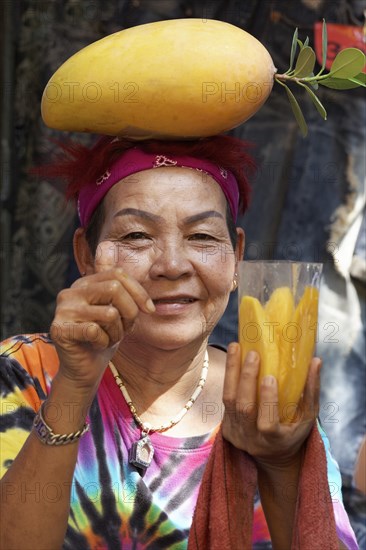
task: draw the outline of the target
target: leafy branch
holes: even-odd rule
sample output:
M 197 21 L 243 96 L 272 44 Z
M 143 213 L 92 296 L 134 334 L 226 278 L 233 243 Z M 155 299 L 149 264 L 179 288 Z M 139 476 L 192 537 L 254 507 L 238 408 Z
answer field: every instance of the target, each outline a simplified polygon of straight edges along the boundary
M 316 60 L 316 55 L 314 51 L 309 45 L 309 37 L 303 43 L 298 37 L 298 29 L 294 31 L 290 56 L 290 67 L 284 74 L 275 74 L 275 81 L 285 88 L 290 104 L 303 136 L 307 136 L 308 130 L 307 125 L 300 106 L 293 93 L 287 83 L 294 83 L 305 89 L 317 110 L 325 121 L 328 113 L 315 93 L 320 86 L 340 90 L 345 90 L 360 87 L 366 87 L 366 74 L 362 72 L 365 65 L 365 54 L 357 48 L 347 48 L 339 52 L 335 58 L 328 73 L 324 74 L 326 65 L 328 41 L 326 23 L 323 19 L 322 38 L 322 67 L 315 76 L 314 71 Z M 299 53 L 296 60 L 296 54 L 299 47 Z

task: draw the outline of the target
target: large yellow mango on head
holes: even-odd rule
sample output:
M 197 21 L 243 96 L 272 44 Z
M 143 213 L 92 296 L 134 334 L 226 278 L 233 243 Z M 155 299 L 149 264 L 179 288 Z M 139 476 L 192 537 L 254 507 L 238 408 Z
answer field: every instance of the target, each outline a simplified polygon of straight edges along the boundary
M 214 20 L 192 19 L 179 19 L 146 24 L 121 31 L 106 37 L 86 47 L 67 60 L 54 74 L 45 88 L 42 100 L 42 117 L 47 126 L 60 130 L 96 133 L 142 139 L 154 137 L 162 139 L 186 139 L 214 135 L 234 128 L 249 118 L 263 105 L 271 91 L 276 70 L 268 52 L 260 42 L 248 33 L 230 24 Z

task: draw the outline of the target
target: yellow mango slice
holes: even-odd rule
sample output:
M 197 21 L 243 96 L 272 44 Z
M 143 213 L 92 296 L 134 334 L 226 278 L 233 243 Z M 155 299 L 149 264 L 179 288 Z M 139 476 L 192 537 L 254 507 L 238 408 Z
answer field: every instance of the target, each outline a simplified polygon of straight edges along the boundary
M 274 337 L 279 348 L 280 360 L 289 356 L 289 340 L 285 337 L 287 324 L 288 325 L 292 320 L 295 308 L 294 299 L 290 288 L 286 287 L 281 287 L 274 290 L 264 308 L 272 328 L 271 330 Z
M 305 288 L 303 295 L 298 304 L 293 317 L 293 325 L 296 332 L 291 336 L 292 344 L 292 359 L 290 368 L 287 368 L 285 375 L 281 381 L 281 397 L 279 407 L 281 420 L 284 422 L 291 422 L 296 416 L 296 411 L 295 404 L 298 404 L 305 385 L 311 360 L 313 356 L 316 338 L 319 293 L 318 289 L 309 286 Z
M 265 306 L 265 311 L 272 326 L 271 331 L 279 352 L 279 370 L 278 379 L 279 405 L 280 417 L 285 397 L 283 394 L 284 382 L 288 371 L 291 367 L 293 358 L 293 345 L 290 338 L 287 337 L 288 332 L 291 332 L 291 324 L 295 309 L 295 305 L 292 290 L 288 287 L 281 287 L 274 290 Z
M 105 37 L 87 46 L 72 56 L 55 72 L 44 90 L 41 107 L 43 120 L 47 126 L 61 130 L 93 133 L 139 139 L 155 138 L 166 139 L 192 138 L 216 135 L 239 125 L 253 115 L 265 102 L 271 91 L 276 70 L 269 52 L 257 39 L 242 29 L 221 21 L 198 18 L 189 18 L 154 22 L 126 29 Z
M 259 388 L 263 377 L 269 374 L 274 375 L 278 381 L 279 403 L 279 413 L 281 422 L 292 422 L 296 417 L 296 407 L 301 397 L 306 381 L 311 360 L 313 355 L 316 338 L 319 292 L 316 288 L 308 286 L 305 290 L 296 308 L 291 290 L 287 287 L 282 287 L 275 290 L 264 308 L 257 298 L 244 296 L 241 301 L 239 311 L 239 325 L 240 329 L 239 342 L 241 346 L 242 360 L 250 350 L 257 351 L 261 358 L 261 366 L 258 383 L 258 400 L 259 398 Z
M 279 351 L 274 338 L 271 334 L 268 318 L 259 300 L 250 296 L 244 296 L 241 301 L 239 311 L 239 342 L 241 347 L 242 359 L 252 350 L 257 352 L 260 356 L 261 364 L 258 382 L 258 393 L 257 398 L 259 403 L 259 388 L 263 377 L 267 375 L 274 375 L 278 380 L 279 362 Z
M 264 308 L 269 320 L 274 323 L 279 323 L 275 327 L 275 333 L 281 333 L 284 326 L 291 321 L 295 309 L 293 296 L 290 287 L 281 287 L 274 290 Z

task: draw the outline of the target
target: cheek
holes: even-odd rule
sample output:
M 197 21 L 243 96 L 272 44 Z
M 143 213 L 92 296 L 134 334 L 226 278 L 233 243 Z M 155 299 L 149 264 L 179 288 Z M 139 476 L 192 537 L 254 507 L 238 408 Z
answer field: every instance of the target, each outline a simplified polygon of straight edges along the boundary
M 224 245 L 206 253 L 206 254 L 202 256 L 201 261 L 203 268 L 208 268 L 211 273 L 219 274 L 218 280 L 215 282 L 224 286 L 231 283 L 234 275 L 235 267 L 235 254 L 232 247 Z
M 225 299 L 230 292 L 232 288 L 235 266 L 235 258 L 233 254 L 227 255 L 223 254 L 218 257 L 208 256 L 205 262 L 201 263 L 200 268 L 200 275 L 212 297 Z

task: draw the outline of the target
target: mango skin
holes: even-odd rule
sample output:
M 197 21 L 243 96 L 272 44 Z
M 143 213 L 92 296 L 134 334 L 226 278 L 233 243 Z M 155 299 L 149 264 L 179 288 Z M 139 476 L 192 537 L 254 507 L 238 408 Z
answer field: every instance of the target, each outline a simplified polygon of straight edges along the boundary
M 47 126 L 60 130 L 95 133 L 139 139 L 157 138 L 164 139 L 185 139 L 210 136 L 232 129 L 250 118 L 265 102 L 271 91 L 276 70 L 268 52 L 258 40 L 248 33 L 230 24 L 214 20 L 192 19 L 179 19 L 151 23 L 123 30 L 108 36 L 82 49 L 66 61 L 55 73 L 47 84 L 43 94 L 41 108 L 43 120 Z

